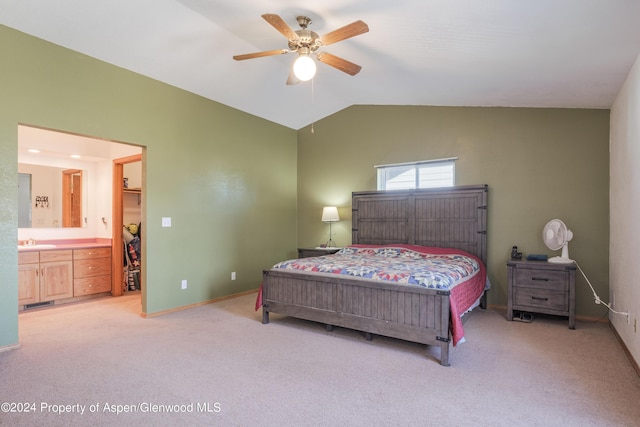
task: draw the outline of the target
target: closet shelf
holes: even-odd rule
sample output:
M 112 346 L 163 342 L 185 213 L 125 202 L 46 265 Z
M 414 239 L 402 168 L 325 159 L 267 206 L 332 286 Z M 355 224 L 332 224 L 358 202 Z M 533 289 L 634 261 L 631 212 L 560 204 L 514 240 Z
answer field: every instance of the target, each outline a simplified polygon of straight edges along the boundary
M 123 188 L 123 193 L 126 194 L 136 194 L 138 197 L 138 205 L 142 204 L 141 203 L 141 188 Z

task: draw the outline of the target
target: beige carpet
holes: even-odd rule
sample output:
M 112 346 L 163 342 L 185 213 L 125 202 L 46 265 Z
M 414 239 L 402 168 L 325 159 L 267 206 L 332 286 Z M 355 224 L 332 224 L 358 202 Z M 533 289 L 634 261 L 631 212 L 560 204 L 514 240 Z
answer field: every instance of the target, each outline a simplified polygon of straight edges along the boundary
M 0 413 L 0 425 L 57 426 L 85 425 L 320 426 L 395 426 L 399 425 L 442 426 L 636 426 L 640 424 L 640 381 L 606 323 L 577 322 L 577 330 L 569 330 L 564 319 L 537 318 L 533 323 L 508 322 L 499 310 L 477 310 L 468 317 L 465 326 L 467 341 L 451 351 L 451 367 L 441 367 L 436 360 L 439 349 L 376 336 L 370 343 L 358 332 L 338 328 L 328 333 L 322 325 L 273 315 L 269 325 L 260 324 L 261 314 L 253 310 L 253 294 L 145 320 L 139 316 L 139 295 L 108 299 L 19 314 L 21 348 L 0 354 L 0 402 L 10 402 L 9 408 L 30 413 Z M 58 415 L 59 410 L 77 411 Z

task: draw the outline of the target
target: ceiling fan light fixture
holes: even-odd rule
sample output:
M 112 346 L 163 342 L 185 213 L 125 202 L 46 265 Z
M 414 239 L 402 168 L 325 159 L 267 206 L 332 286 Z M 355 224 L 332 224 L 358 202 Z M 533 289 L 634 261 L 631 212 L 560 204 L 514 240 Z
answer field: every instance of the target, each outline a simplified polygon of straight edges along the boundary
M 308 29 L 311 19 L 305 16 L 298 16 L 297 21 L 301 29 L 295 31 L 277 14 L 268 13 L 261 15 L 270 25 L 288 39 L 288 49 L 278 49 L 232 56 L 234 60 L 240 61 L 249 59 L 279 55 L 294 52 L 299 54 L 289 71 L 289 77 L 286 85 L 294 84 L 300 81 L 308 81 L 314 78 L 316 71 L 316 63 L 309 55 L 316 53 L 316 59 L 321 62 L 338 70 L 353 76 L 360 72 L 360 66 L 327 52 L 315 52 L 320 48 L 329 45 L 363 34 L 369 31 L 367 24 L 360 20 L 356 21 L 325 34 L 321 37 L 316 33 Z
M 296 77 L 301 81 L 309 81 L 315 76 L 316 72 L 316 65 L 314 60 L 309 56 L 305 54 L 301 54 L 295 61 L 293 66 L 293 70 Z

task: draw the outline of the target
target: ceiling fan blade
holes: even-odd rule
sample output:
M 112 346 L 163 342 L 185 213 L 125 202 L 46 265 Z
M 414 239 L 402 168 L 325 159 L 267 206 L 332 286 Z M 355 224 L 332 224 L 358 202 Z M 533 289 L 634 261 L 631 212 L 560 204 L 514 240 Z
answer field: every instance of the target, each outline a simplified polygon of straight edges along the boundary
M 337 29 L 326 34 L 320 38 L 322 45 L 328 45 L 353 37 L 365 33 L 369 31 L 368 25 L 362 21 L 359 20 L 354 22 L 343 27 Z
M 292 28 L 279 16 L 275 14 L 263 14 L 262 17 L 264 19 L 277 30 L 282 34 L 289 40 L 296 39 L 299 37 Z
M 291 66 L 289 72 L 288 79 L 287 77 L 286 85 L 295 85 L 299 83 L 300 83 L 300 81 L 295 74 L 293 70 L 293 66 Z
M 285 54 L 289 53 L 289 50 L 285 49 L 278 49 L 276 50 L 266 51 L 247 54 L 237 55 L 233 56 L 233 59 L 238 61 L 256 58 L 276 55 Z
M 358 65 L 341 58 L 329 53 L 325 52 L 321 52 L 317 54 L 317 58 L 319 61 L 324 63 L 348 74 L 353 76 L 359 73 L 362 67 Z

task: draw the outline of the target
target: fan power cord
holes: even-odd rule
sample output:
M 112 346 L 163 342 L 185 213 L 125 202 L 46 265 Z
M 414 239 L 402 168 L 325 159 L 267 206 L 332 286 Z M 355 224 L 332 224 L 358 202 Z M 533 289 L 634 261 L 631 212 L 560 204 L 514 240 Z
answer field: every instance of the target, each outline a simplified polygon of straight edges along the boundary
M 592 285 L 586 275 L 577 262 L 578 261 L 574 261 L 578 269 L 582 275 L 585 279 L 592 291 L 594 296 L 595 304 L 599 304 L 603 305 L 608 308 L 608 310 L 616 314 L 622 315 L 628 317 L 630 313 L 626 312 L 619 312 L 612 308 L 610 304 L 603 301 L 600 298 L 595 291 Z

